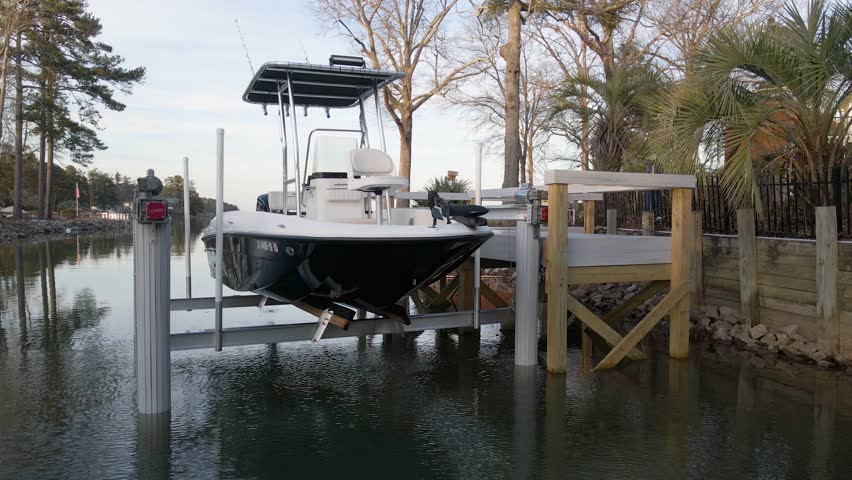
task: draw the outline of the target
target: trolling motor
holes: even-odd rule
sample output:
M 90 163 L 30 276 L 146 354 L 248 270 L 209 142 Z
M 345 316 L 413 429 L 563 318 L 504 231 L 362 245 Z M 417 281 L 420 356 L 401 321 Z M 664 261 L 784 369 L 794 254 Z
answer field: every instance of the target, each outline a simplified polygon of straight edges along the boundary
M 441 198 L 437 192 L 429 190 L 427 200 L 432 215 L 433 221 L 432 227 L 436 226 L 438 220 L 446 220 L 447 225 L 451 223 L 451 219 L 469 227 L 483 226 L 487 225 L 487 220 L 481 217 L 488 212 L 488 208 L 478 205 L 463 205 L 453 204 Z

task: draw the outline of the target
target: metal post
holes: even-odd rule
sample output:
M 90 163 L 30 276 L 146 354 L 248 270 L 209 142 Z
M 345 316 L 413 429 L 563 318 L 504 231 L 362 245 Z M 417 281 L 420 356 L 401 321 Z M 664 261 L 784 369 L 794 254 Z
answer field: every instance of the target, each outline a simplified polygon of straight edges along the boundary
M 215 324 L 214 347 L 215 351 L 221 351 L 222 347 L 222 333 L 223 323 L 222 319 L 223 263 L 224 259 L 223 250 L 224 245 L 223 230 L 224 226 L 223 217 L 224 212 L 223 201 L 224 139 L 224 129 L 220 128 L 216 131 L 217 190 L 216 203 L 216 251 L 215 272 L 216 276 L 215 287 Z M 285 210 L 286 208 L 286 198 L 285 200 Z
M 374 99 L 375 103 L 378 126 L 377 126 L 379 133 L 382 151 L 386 152 L 386 145 L 383 124 L 380 112 L 380 100 L 378 88 L 378 84 L 374 81 Z
M 377 224 L 382 226 L 383 222 L 383 214 L 384 210 L 383 201 L 383 192 L 379 192 L 374 195 L 375 197 L 377 209 Z
M 280 140 L 282 147 L 283 182 L 282 188 L 283 200 L 283 212 L 286 216 L 288 212 L 287 204 L 288 184 L 288 157 L 287 142 L 285 118 L 285 113 L 283 107 L 283 102 L 281 94 L 281 84 L 278 84 L 277 94 L 279 107 L 279 114 L 280 120 L 279 124 Z
M 300 154 L 299 147 L 297 123 L 295 107 L 291 78 L 288 72 L 287 79 L 287 84 L 289 104 L 288 107 L 291 112 L 291 118 L 293 134 L 294 150 L 295 155 L 294 160 L 296 184 L 296 205 L 297 217 L 301 219 L 302 210 L 301 195 L 302 185 L 300 167 Z M 285 210 L 287 201 L 285 197 Z
M 478 329 L 480 325 L 481 295 L 481 256 L 480 249 L 477 249 L 474 254 L 474 279 L 473 328 Z M 482 150 L 483 146 L 480 142 L 476 147 L 475 170 L 475 187 L 474 204 L 481 205 L 481 182 Z
M 525 366 L 537 364 L 537 324 L 540 248 L 537 232 L 538 226 L 529 222 L 530 218 L 526 220 L 516 222 L 516 280 L 515 303 L 515 365 Z M 529 205 L 530 211 L 537 207 Z
M 184 219 L 184 234 L 185 262 L 186 294 L 187 298 L 191 298 L 191 266 L 190 243 L 190 217 L 191 219 L 190 201 L 189 157 L 183 157 L 183 167 L 184 175 L 183 179 Z
M 170 411 L 170 244 L 171 226 L 170 222 L 151 224 L 134 223 L 133 227 L 134 257 L 134 344 L 137 387 L 137 408 L 140 414 L 160 414 Z M 150 198 L 149 193 L 139 193 L 140 198 Z
M 366 121 L 366 117 L 364 104 L 362 98 L 359 98 L 359 128 L 361 129 L 362 139 L 362 143 L 361 147 L 370 148 L 369 135 L 367 126 Z

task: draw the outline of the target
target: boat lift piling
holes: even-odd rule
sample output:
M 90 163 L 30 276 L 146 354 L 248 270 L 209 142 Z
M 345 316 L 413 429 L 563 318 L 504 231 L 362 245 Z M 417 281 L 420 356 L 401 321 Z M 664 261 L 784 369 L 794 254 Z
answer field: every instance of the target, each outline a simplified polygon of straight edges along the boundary
M 214 347 L 215 351 L 221 351 L 222 347 L 223 313 L 223 264 L 224 258 L 223 249 L 224 245 L 223 228 L 224 200 L 223 202 L 224 152 L 224 129 L 220 128 L 216 130 L 216 152 L 217 172 L 216 215 L 215 219 L 216 223 L 215 298 L 215 324 Z
M 190 233 L 191 228 L 190 223 L 190 194 L 189 171 L 189 158 L 185 156 L 183 159 L 183 177 L 184 233 L 185 266 L 186 270 L 185 274 L 186 284 L 186 294 L 187 298 L 191 298 L 191 263 L 190 246 L 191 242 Z

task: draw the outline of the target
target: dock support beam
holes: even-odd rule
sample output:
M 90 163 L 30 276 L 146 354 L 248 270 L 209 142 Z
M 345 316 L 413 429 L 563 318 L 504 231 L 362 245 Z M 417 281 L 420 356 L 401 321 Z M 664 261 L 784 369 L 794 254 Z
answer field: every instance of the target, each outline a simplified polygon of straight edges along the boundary
M 689 317 L 690 297 L 689 293 L 690 281 L 690 264 L 693 252 L 691 246 L 693 238 L 692 189 L 682 188 L 673 188 L 672 193 L 672 220 L 671 277 L 671 293 L 682 287 L 688 292 L 670 309 L 670 336 L 669 355 L 673 358 L 687 358 L 689 350 Z
M 137 407 L 140 414 L 160 414 L 169 412 L 170 408 L 170 253 L 171 222 L 151 224 L 142 224 L 134 221 L 133 227 L 134 275 L 134 341 L 137 387 Z
M 747 326 L 751 327 L 760 324 L 757 246 L 755 226 L 755 213 L 753 209 L 737 209 L 737 216 L 739 261 L 740 295 L 740 307 L 742 318 Z
M 567 369 L 567 345 L 568 277 L 568 237 L 569 215 L 568 185 L 554 183 L 548 185 L 549 231 L 547 242 L 546 268 L 547 312 L 547 370 L 551 373 L 565 373 Z M 584 205 L 594 204 L 587 201 Z M 587 215 L 589 210 L 585 206 Z
M 835 207 L 831 206 L 824 206 L 815 208 L 816 222 L 816 251 L 817 319 L 817 342 L 819 350 L 831 356 L 838 354 L 839 340 L 838 277 L 838 252 L 837 225 Z
M 538 227 L 525 220 L 516 222 L 516 255 L 515 320 L 514 328 L 515 332 L 515 365 L 522 366 L 528 366 L 537 364 L 537 318 L 540 251 L 538 236 L 536 231 Z

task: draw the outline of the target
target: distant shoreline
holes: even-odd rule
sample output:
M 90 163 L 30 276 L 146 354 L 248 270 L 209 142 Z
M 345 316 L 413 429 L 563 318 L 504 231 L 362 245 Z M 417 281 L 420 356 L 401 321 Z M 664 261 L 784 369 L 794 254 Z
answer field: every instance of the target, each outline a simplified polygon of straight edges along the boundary
M 95 218 L 88 219 L 54 219 L 50 220 L 28 219 L 22 220 L 0 219 L 0 244 L 48 236 L 85 233 L 116 232 L 130 232 L 130 222 L 125 220 L 115 220 Z

